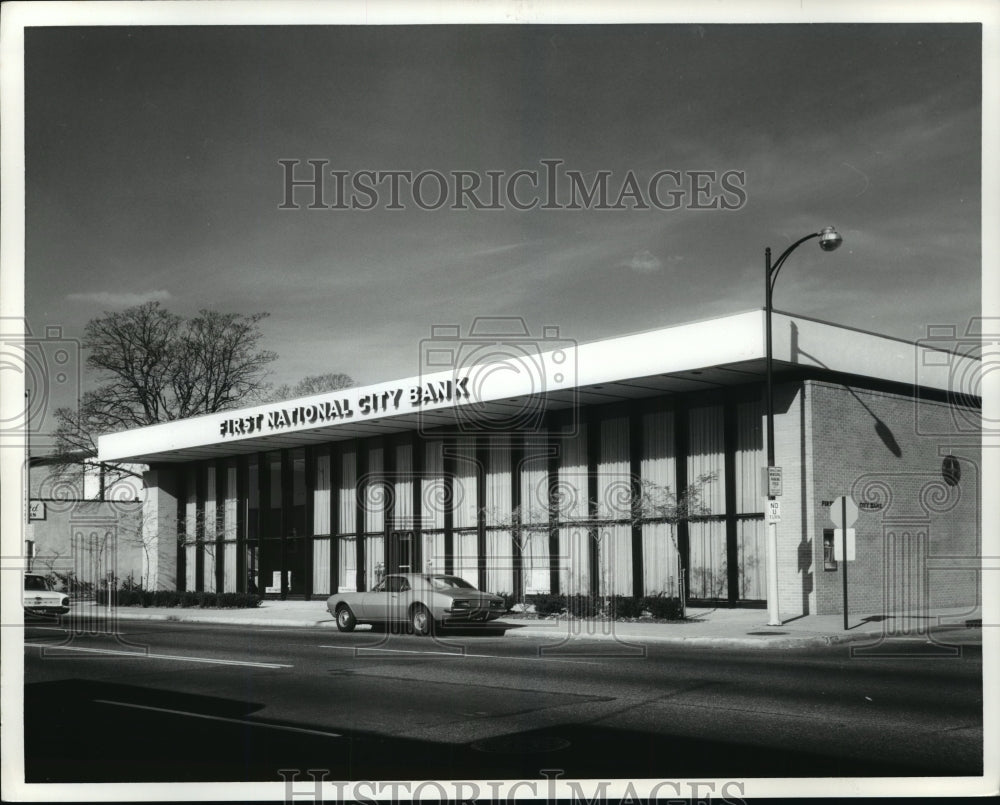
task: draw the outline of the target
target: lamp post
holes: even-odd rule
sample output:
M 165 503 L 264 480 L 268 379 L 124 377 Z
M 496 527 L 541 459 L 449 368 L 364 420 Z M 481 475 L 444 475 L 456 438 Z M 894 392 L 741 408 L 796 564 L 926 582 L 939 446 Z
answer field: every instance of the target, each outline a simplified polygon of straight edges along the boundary
M 842 238 L 834 227 L 825 227 L 819 231 L 805 236 L 793 243 L 772 264 L 770 247 L 765 249 L 766 315 L 766 426 L 768 475 L 775 464 L 773 382 L 772 343 L 772 304 L 773 290 L 779 271 L 788 257 L 799 245 L 813 238 L 819 238 L 819 247 L 825 251 L 833 251 L 841 245 Z M 768 625 L 781 626 L 778 599 L 777 523 L 769 520 L 767 526 L 767 581 Z M 774 496 L 768 493 L 768 500 L 774 500 Z

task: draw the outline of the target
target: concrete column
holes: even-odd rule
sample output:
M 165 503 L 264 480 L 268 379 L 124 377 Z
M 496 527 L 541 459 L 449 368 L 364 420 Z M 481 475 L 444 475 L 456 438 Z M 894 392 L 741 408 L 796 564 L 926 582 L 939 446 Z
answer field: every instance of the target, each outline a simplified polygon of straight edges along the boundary
M 177 513 L 178 509 L 177 484 L 177 470 L 163 467 L 144 472 L 145 499 L 143 506 L 142 536 L 144 545 L 143 558 L 143 573 L 151 590 L 178 590 L 177 545 Z
M 816 571 L 814 535 L 810 530 L 812 499 L 813 454 L 808 432 L 810 402 L 806 383 L 783 383 L 775 387 L 775 431 L 776 465 L 783 469 L 783 495 L 779 498 L 781 505 L 781 521 L 777 526 L 778 548 L 778 579 L 780 612 L 782 620 L 816 613 L 815 602 Z

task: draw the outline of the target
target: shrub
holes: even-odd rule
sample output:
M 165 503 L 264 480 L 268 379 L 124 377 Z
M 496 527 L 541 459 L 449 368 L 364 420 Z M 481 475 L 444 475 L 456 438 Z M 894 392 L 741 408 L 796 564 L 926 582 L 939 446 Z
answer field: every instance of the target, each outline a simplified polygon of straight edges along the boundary
M 219 608 L 255 608 L 261 605 L 262 598 L 257 594 L 203 592 L 189 591 L 125 589 L 124 588 L 113 592 L 112 602 L 117 606 L 161 607 L 165 608 L 180 607 Z M 96 590 L 95 600 L 98 605 L 107 605 L 107 590 Z
M 682 618 L 683 609 L 679 598 L 661 595 L 646 597 L 643 601 L 644 608 L 647 609 L 654 618 L 672 620 L 677 620 Z
M 54 589 L 67 593 L 75 597 L 88 597 L 96 593 L 95 587 L 92 582 L 84 581 L 76 578 L 74 571 L 70 570 L 65 573 L 61 573 L 56 571 L 49 573 L 47 577 L 52 584 Z M 100 591 L 106 591 L 105 587 L 99 586 Z
M 644 610 L 644 599 L 640 597 L 616 595 L 608 599 L 608 617 L 612 619 L 621 618 L 637 618 L 641 616 Z
M 566 608 L 568 613 L 577 617 L 592 617 L 597 614 L 600 608 L 600 598 L 589 594 L 575 594 L 566 597 Z
M 216 606 L 219 608 L 255 608 L 259 606 L 262 600 L 261 596 L 250 593 L 231 593 L 218 593 Z
M 545 615 L 558 614 L 566 610 L 566 599 L 564 595 L 544 594 L 535 594 L 526 596 L 526 602 L 535 607 L 535 612 L 539 615 Z
M 134 606 L 141 605 L 142 601 L 142 591 L 133 589 L 122 589 L 117 592 L 117 606 Z
M 153 595 L 152 606 L 157 607 L 173 607 L 178 605 L 180 593 L 169 590 L 156 590 Z

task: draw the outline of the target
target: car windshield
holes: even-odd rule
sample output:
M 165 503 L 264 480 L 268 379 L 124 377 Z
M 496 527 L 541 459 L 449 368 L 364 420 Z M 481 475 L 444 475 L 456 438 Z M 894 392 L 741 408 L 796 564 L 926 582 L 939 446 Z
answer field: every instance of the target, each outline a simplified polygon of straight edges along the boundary
M 50 589 L 44 576 L 25 576 L 24 590 L 36 591 Z
M 472 585 L 460 577 L 448 575 L 425 575 L 424 578 L 436 589 L 477 589 Z

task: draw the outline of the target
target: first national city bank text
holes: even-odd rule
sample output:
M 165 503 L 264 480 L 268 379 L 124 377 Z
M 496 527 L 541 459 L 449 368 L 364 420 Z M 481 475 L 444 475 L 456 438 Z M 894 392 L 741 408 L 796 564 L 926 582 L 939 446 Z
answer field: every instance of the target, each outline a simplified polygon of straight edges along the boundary
M 286 407 L 244 416 L 224 419 L 220 423 L 220 436 L 241 436 L 264 432 L 331 422 L 399 410 L 405 404 L 412 408 L 433 404 L 464 401 L 469 398 L 468 377 L 453 380 L 439 381 L 413 386 L 407 390 L 399 387 L 368 393 L 356 398 L 344 397 L 310 404 Z

